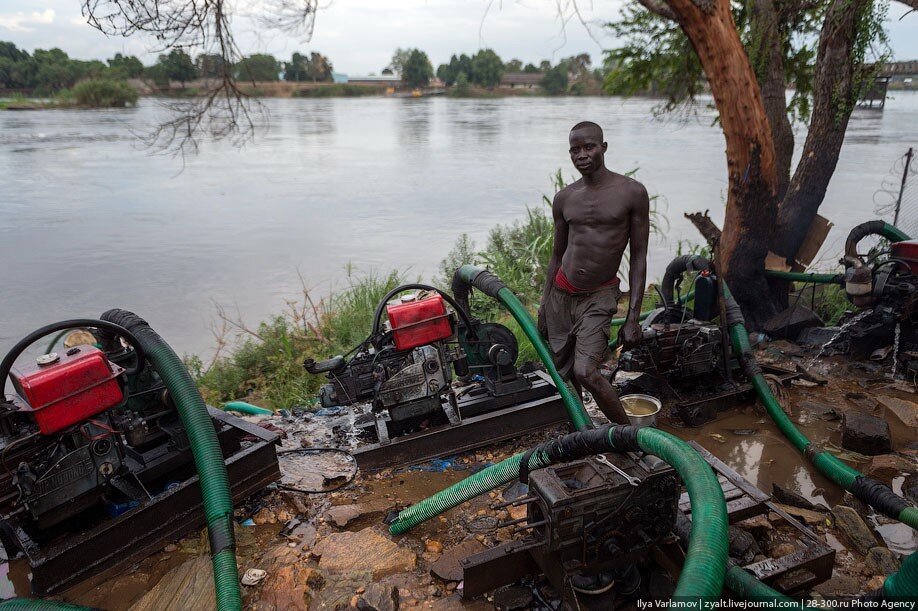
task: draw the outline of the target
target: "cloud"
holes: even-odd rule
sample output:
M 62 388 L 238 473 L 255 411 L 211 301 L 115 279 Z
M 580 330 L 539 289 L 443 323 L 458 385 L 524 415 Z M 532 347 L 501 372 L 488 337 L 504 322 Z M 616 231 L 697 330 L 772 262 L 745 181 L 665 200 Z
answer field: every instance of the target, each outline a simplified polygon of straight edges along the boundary
M 55 11 L 52 9 L 47 9 L 40 13 L 36 12 L 28 13 L 20 12 L 9 14 L 0 14 L 0 28 L 14 32 L 33 32 L 36 28 L 26 27 L 26 24 L 48 25 L 54 23 Z

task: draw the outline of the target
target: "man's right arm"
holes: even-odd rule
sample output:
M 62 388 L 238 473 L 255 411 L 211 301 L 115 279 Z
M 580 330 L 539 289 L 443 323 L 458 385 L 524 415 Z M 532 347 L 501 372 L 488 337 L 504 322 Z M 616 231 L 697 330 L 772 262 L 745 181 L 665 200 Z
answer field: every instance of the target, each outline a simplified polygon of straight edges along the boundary
M 542 302 L 542 306 L 544 306 L 556 274 L 561 262 L 566 249 L 568 238 L 568 226 L 563 216 L 562 209 L 562 196 L 559 192 L 555 197 L 552 206 L 552 213 L 554 225 L 554 232 L 553 247 L 546 271 L 546 281 L 543 289 Z M 540 307 L 540 319 L 542 310 Z M 540 320 L 540 326 L 543 321 Z

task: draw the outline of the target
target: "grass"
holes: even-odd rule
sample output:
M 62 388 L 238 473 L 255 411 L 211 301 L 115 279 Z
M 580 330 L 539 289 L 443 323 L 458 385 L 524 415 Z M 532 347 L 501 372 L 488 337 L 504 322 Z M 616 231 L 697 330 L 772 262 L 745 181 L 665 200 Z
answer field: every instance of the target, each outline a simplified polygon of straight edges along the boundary
M 109 79 L 90 79 L 79 83 L 71 89 L 63 89 L 56 92 L 50 98 L 42 99 L 30 98 L 18 93 L 5 100 L 0 101 L 0 109 L 11 110 L 30 110 L 64 108 L 116 108 L 136 105 L 139 95 L 136 89 L 124 81 Z
M 292 97 L 305 98 L 353 97 L 382 95 L 386 92 L 382 87 L 354 85 L 338 83 L 321 87 L 298 89 L 292 93 Z

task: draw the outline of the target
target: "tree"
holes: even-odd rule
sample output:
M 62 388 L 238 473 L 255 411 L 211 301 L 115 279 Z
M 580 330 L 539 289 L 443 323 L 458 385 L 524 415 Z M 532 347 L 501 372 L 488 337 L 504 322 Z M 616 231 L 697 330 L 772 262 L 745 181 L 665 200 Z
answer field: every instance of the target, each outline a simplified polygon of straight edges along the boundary
M 569 81 L 568 76 L 568 70 L 564 64 L 560 64 L 548 70 L 540 83 L 540 87 L 547 93 L 551 95 L 556 95 L 561 94 L 567 91 Z
M 407 49 L 397 48 L 387 68 L 396 74 L 402 75 L 406 65 L 412 53 L 416 49 Z
M 143 74 L 144 67 L 142 63 L 137 57 L 132 55 L 126 56 L 120 53 L 116 53 L 114 57 L 106 61 L 111 75 L 117 78 L 125 79 L 132 78 L 140 78 Z
M 280 67 L 278 61 L 272 55 L 266 54 L 253 54 L 242 59 L 236 66 L 238 77 L 243 80 L 255 82 L 260 81 L 275 81 L 279 80 Z
M 548 60 L 542 60 L 539 65 L 538 71 L 544 73 L 551 69 L 552 66 L 550 61 Z
M 173 49 L 168 54 L 160 55 L 157 62 L 161 67 L 161 72 L 167 79 L 172 80 L 179 81 L 184 89 L 185 83 L 196 78 L 197 71 L 191 57 L 184 51 L 180 49 Z
M 518 59 L 512 59 L 506 63 L 504 67 L 504 71 L 508 73 L 517 73 L 522 72 L 523 68 L 523 62 Z
M 306 65 L 306 78 L 315 82 L 325 82 L 333 80 L 333 66 L 330 60 L 325 56 L 316 52 L 311 52 L 310 57 Z
M 494 87 L 499 85 L 503 72 L 503 63 L 499 56 L 491 49 L 484 49 L 475 54 L 471 59 L 471 71 L 470 80 L 479 85 L 485 87 Z
M 719 272 L 727 279 L 752 328 L 761 326 L 786 303 L 787 285 L 769 287 L 763 275 L 765 256 L 770 250 L 790 260 L 795 256 L 820 205 L 837 161 L 848 120 L 862 90 L 873 80 L 867 57 L 871 45 L 882 38 L 883 7 L 872 0 L 821 0 L 793 3 L 759 0 L 733 7 L 728 0 L 640 0 L 645 9 L 628 9 L 645 25 L 624 52 L 615 52 L 612 57 L 621 63 L 620 72 L 636 66 L 649 75 L 676 74 L 680 61 L 689 80 L 679 80 L 684 90 L 694 94 L 698 83 L 690 80 L 703 72 L 712 93 L 726 144 L 728 188 L 724 226 L 716 247 Z M 802 111 L 804 116 L 811 103 L 813 111 L 800 162 L 791 174 L 794 140 L 790 119 Z M 784 92 L 788 82 L 796 86 L 799 94 L 787 105 Z M 669 92 L 671 100 L 679 98 L 679 90 Z M 818 28 L 818 38 L 806 36 Z M 815 53 L 809 45 L 817 39 Z M 653 20 L 655 28 L 645 27 Z M 650 46 L 641 52 L 640 44 Z
M 214 53 L 203 53 L 198 55 L 195 61 L 196 69 L 200 77 L 208 79 L 219 78 L 226 68 L 224 59 L 222 55 Z
M 284 72 L 284 80 L 290 82 L 307 81 L 307 70 L 308 58 L 298 52 L 294 52 L 290 61 L 286 64 Z
M 408 87 L 419 87 L 427 85 L 430 79 L 433 75 L 433 68 L 425 52 L 416 49 L 410 49 L 407 58 L 402 66 L 401 74 L 402 80 Z
M 527 63 L 523 69 L 523 72 L 532 74 L 533 73 L 538 73 L 540 72 L 540 68 L 531 63 Z

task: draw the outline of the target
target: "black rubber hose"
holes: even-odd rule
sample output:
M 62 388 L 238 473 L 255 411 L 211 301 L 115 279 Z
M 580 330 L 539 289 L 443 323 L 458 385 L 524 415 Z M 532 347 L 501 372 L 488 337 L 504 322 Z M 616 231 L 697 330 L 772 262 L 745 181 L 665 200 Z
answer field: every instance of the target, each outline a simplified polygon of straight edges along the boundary
M 696 271 L 711 270 L 712 268 L 710 261 L 699 255 L 688 254 L 677 257 L 670 262 L 666 267 L 663 279 L 660 286 L 661 295 L 664 301 L 664 307 L 668 314 L 675 303 L 674 295 L 675 286 L 682 274 L 687 271 Z
M 856 226 L 850 231 L 845 244 L 845 260 L 853 261 L 858 259 L 857 246 L 861 240 L 869 235 L 879 235 L 886 238 L 892 242 L 897 242 L 910 239 L 907 235 L 897 228 L 881 220 L 875 220 L 862 223 Z
M 18 357 L 31 345 L 45 336 L 55 332 L 73 328 L 79 328 L 86 327 L 102 329 L 127 340 L 134 350 L 136 357 L 136 366 L 124 372 L 129 375 L 135 375 L 144 369 L 146 358 L 145 351 L 136 337 L 127 329 L 109 321 L 90 319 L 71 319 L 47 325 L 33 331 L 16 343 L 0 363 L 0 393 L 1 395 L 13 365 Z
M 456 311 L 466 329 L 472 329 L 472 324 L 467 307 L 463 307 L 457 300 L 447 293 L 435 287 L 429 285 L 417 283 L 413 283 L 396 287 L 387 293 L 378 304 L 374 313 L 372 332 L 373 337 L 380 332 L 380 323 L 383 311 L 390 299 L 399 293 L 408 290 L 423 290 L 434 291 L 443 297 Z

